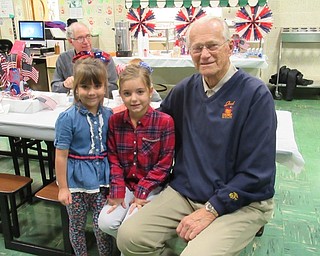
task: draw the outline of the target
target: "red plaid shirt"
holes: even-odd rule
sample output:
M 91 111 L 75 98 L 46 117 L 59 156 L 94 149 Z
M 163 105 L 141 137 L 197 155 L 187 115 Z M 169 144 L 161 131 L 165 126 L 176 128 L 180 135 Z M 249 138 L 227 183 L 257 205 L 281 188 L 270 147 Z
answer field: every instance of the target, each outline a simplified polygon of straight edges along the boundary
M 141 119 L 135 129 L 132 124 L 127 110 L 112 115 L 109 120 L 108 135 L 108 156 L 111 171 L 110 176 L 111 179 L 110 198 L 124 198 L 126 185 L 131 191 L 134 191 L 135 198 L 146 199 L 150 192 L 159 186 L 165 183 L 170 172 L 173 160 L 175 142 L 174 127 L 174 122 L 171 116 L 153 109 L 149 107 L 148 111 Z

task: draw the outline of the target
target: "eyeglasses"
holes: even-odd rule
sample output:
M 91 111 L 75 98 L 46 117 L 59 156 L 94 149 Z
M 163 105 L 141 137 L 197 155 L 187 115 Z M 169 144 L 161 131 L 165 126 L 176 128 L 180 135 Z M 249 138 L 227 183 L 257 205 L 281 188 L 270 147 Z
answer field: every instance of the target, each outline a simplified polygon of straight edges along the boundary
M 85 36 L 81 36 L 77 38 L 72 38 L 72 40 L 74 40 L 78 42 L 78 43 L 82 43 L 86 40 L 84 39 L 89 40 L 91 40 L 92 35 L 89 34 Z
M 203 49 L 206 48 L 209 53 L 213 53 L 215 52 L 222 46 L 227 42 L 230 40 L 227 40 L 221 44 L 213 43 L 212 42 L 199 45 L 194 45 L 196 46 L 191 47 L 191 53 L 194 54 L 201 54 Z

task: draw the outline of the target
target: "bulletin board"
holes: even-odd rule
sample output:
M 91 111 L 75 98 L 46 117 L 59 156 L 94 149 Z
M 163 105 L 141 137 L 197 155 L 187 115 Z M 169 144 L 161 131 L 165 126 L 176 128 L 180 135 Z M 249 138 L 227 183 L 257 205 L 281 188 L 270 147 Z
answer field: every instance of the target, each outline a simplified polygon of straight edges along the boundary
M 0 0 L 0 18 L 8 18 L 12 16 L 13 14 L 14 16 L 13 0 Z

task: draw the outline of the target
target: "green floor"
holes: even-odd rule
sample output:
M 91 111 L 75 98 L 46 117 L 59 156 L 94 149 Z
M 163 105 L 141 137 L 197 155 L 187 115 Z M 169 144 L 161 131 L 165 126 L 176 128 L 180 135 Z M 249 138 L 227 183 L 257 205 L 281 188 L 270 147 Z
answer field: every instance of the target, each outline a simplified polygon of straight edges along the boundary
M 293 122 L 296 141 L 300 151 L 305 161 L 305 167 L 304 171 L 297 175 L 285 167 L 278 165 L 277 168 L 276 191 L 275 199 L 276 205 L 273 219 L 270 223 L 266 225 L 263 236 L 255 239 L 240 256 L 264 256 L 268 255 L 277 256 L 316 256 L 320 255 L 320 153 L 320 96 L 314 96 L 308 99 L 295 99 L 290 102 L 282 100 L 275 102 L 277 110 L 286 110 L 292 112 Z M 62 237 L 59 228 L 59 209 L 51 204 L 47 204 L 43 202 L 37 202 L 30 205 L 22 206 L 19 210 L 19 215 L 22 234 L 20 239 L 27 241 L 36 240 L 40 243 L 53 245 L 58 247 L 62 247 Z M 6 172 L 13 173 L 12 168 L 12 162 L 10 158 L 0 157 L 1 172 Z M 29 255 L 24 253 L 4 249 L 2 234 L 0 234 L 0 255 Z M 88 231 L 90 255 L 97 255 L 97 253 L 90 228 L 90 220 L 89 222 Z M 39 185 L 40 177 L 37 172 L 37 166 L 35 162 L 32 165 L 32 174 L 35 180 L 34 188 Z M 6 141 L 1 139 L 0 144 L 1 148 L 7 147 Z

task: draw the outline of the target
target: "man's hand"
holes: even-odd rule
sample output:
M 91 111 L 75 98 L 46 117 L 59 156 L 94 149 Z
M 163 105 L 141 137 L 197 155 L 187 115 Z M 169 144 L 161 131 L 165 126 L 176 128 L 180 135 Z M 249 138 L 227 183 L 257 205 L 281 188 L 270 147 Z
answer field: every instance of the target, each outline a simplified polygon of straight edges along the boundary
M 63 83 L 63 85 L 65 88 L 72 89 L 73 87 L 74 77 L 72 76 L 68 77 Z
M 189 215 L 183 218 L 179 224 L 176 230 L 178 235 L 179 236 L 186 241 L 189 241 L 193 239 L 203 230 L 209 225 L 216 219 L 214 215 L 206 210 L 205 208 L 202 208 L 197 210 Z

